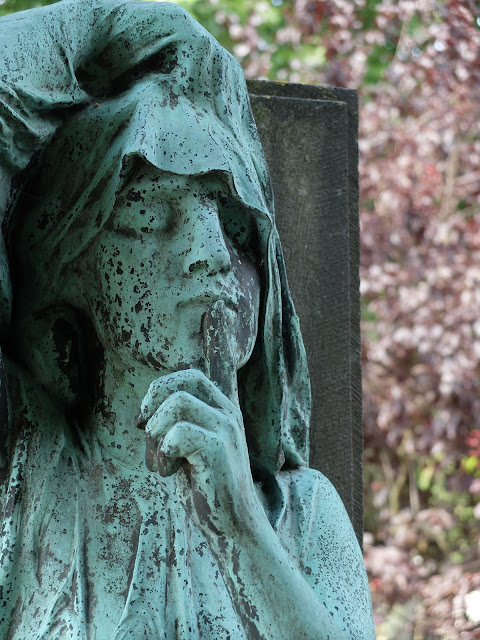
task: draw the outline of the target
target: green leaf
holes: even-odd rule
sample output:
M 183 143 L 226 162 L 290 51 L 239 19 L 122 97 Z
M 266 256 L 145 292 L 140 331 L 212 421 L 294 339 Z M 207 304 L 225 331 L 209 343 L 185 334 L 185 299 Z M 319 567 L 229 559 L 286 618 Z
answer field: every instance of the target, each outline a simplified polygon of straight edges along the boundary
M 16 12 L 48 5 L 56 2 L 59 0 L 4 0 L 4 2 L 0 2 L 0 16 L 7 15 Z
M 473 475 L 479 466 L 479 460 L 477 456 L 470 456 L 462 459 L 462 466 L 465 472 L 470 475 Z
M 417 484 L 418 488 L 422 491 L 427 491 L 430 489 L 434 475 L 434 466 L 427 466 L 419 471 L 417 480 Z

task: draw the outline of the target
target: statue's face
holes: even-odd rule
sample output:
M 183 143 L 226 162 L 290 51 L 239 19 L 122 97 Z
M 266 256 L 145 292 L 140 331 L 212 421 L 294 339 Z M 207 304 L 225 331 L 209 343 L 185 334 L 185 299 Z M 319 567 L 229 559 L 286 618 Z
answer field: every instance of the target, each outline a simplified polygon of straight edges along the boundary
M 122 192 L 111 220 L 92 246 L 93 272 L 98 285 L 89 301 L 98 334 L 105 348 L 119 358 L 125 366 L 147 365 L 157 371 L 172 371 L 187 367 L 201 367 L 204 360 L 204 336 L 201 317 L 217 299 L 225 302 L 225 320 L 237 369 L 249 359 L 256 338 L 260 288 L 258 273 L 250 255 L 256 238 L 254 217 L 233 199 L 226 184 L 214 174 L 196 177 L 159 174 L 155 168 L 142 168 Z

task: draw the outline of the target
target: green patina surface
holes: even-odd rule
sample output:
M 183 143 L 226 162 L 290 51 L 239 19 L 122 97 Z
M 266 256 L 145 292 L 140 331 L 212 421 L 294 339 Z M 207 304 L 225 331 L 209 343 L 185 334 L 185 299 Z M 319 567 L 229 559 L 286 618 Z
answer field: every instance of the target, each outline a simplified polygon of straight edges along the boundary
M 209 639 L 374 638 L 370 599 L 362 558 L 350 522 L 337 493 L 322 475 L 306 468 L 310 391 L 303 343 L 287 285 L 280 245 L 274 223 L 270 182 L 249 105 L 242 71 L 233 58 L 180 7 L 166 3 L 68 0 L 0 20 L 1 213 L 4 218 L 2 258 L 2 374 L 0 393 L 9 410 L 1 430 L 2 475 L 0 518 L 0 636 L 10 639 Z

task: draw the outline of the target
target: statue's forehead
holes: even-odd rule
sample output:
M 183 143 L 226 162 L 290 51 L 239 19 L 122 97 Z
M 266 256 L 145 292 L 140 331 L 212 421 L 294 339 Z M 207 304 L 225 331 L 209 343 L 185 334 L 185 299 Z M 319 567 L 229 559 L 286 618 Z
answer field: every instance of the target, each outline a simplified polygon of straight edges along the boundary
M 249 207 L 245 203 L 237 194 L 228 175 L 218 171 L 210 171 L 202 174 L 184 175 L 164 171 L 148 163 L 139 163 L 123 181 L 114 209 L 118 211 L 118 205 L 126 199 L 131 207 L 135 202 L 142 206 L 148 206 L 160 201 L 171 201 L 177 198 L 182 199 L 189 196 L 195 196 L 220 200 L 224 210 L 225 206 L 230 213 L 234 210 L 246 220 L 252 221 L 262 219 L 267 223 L 267 227 L 270 228 L 270 221 L 267 215 Z
M 122 192 L 134 190 L 145 196 L 159 192 L 173 195 L 177 193 L 183 194 L 194 193 L 198 191 L 211 191 L 220 192 L 226 195 L 235 195 L 232 191 L 231 187 L 228 181 L 221 173 L 213 171 L 202 174 L 177 174 L 165 171 L 151 165 L 146 164 L 138 166 L 131 172 L 129 176 L 123 179 Z

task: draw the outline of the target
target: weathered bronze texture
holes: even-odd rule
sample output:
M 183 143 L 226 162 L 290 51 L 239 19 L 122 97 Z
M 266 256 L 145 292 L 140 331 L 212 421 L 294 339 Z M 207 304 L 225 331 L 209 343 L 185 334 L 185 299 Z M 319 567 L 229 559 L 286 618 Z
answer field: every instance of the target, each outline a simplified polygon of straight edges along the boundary
M 179 6 L 165 3 L 100 0 L 68 0 L 0 20 L 1 211 L 4 216 L 2 262 L 2 393 L 7 402 L 1 447 L 4 482 L 1 496 L 0 635 L 11 640 L 241 639 L 374 638 L 369 591 L 360 550 L 342 500 L 324 475 L 307 468 L 310 391 L 304 346 L 288 288 L 274 216 L 268 172 L 250 108 L 243 72 L 233 58 Z

